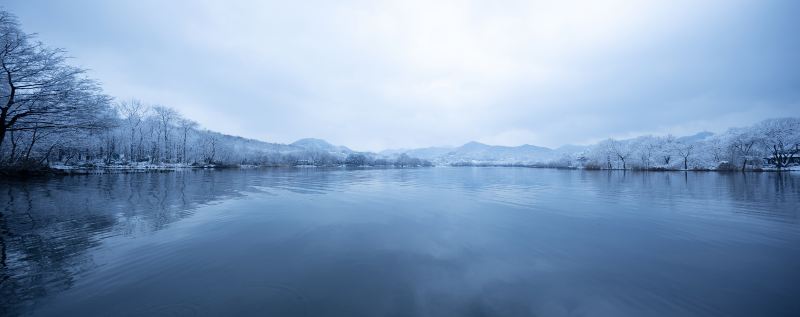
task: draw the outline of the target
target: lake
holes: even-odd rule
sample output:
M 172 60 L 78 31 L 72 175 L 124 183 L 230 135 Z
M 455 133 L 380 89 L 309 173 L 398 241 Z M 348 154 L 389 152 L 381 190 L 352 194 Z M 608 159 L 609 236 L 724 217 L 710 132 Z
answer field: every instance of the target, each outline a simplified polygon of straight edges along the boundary
M 0 180 L 2 264 L 0 271 L 0 315 L 65 316 L 687 316 L 785 316 L 800 315 L 800 173 L 639 172 L 565 170 L 518 168 L 440 168 L 408 169 L 298 169 L 204 170 L 162 173 L 84 175 L 25 181 Z

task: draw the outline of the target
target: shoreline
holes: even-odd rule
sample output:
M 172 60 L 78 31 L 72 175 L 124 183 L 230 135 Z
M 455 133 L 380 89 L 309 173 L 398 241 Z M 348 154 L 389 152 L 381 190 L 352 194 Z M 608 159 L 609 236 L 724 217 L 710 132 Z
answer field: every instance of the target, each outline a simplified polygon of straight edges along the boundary
M 800 171 L 800 166 L 792 166 L 780 169 L 771 167 L 767 168 L 749 168 L 744 170 L 738 169 L 724 169 L 702 168 L 689 169 L 655 168 L 629 168 L 625 169 L 619 168 L 592 168 L 568 166 L 552 166 L 534 165 L 512 164 L 476 164 L 474 165 L 448 165 L 448 167 L 513 167 L 530 168 L 553 169 L 575 170 L 596 171 L 621 171 L 644 172 L 718 172 L 722 173 L 737 172 L 785 172 Z
M 176 172 L 198 170 L 231 170 L 236 169 L 243 170 L 266 169 L 378 169 L 435 168 L 486 168 L 490 167 L 511 168 L 526 168 L 572 170 L 594 171 L 651 172 L 705 172 L 728 173 L 779 173 L 800 172 L 800 165 L 781 169 L 773 168 L 764 168 L 740 170 L 694 169 L 668 169 L 662 168 L 638 169 L 603 169 L 576 167 L 547 166 L 506 164 L 482 164 L 480 165 L 447 165 L 425 166 L 358 166 L 336 165 L 326 166 L 304 165 L 285 166 L 279 165 L 209 165 L 199 166 L 177 165 L 172 166 L 168 165 L 159 166 L 154 165 L 130 167 L 120 166 L 90 167 L 45 167 L 34 169 L 6 168 L 0 168 L 0 178 L 27 179 L 62 176 L 85 175 L 116 174 L 157 173 Z

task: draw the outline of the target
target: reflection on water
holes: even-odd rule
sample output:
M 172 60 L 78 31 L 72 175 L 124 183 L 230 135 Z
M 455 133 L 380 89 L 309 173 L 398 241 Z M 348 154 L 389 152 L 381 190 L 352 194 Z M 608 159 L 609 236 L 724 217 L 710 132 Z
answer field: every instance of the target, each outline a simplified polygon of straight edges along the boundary
M 800 277 L 800 174 L 755 173 L 647 173 L 500 168 L 435 168 L 427 169 L 355 170 L 287 169 L 93 175 L 29 181 L 0 180 L 0 316 L 28 315 L 133 316 L 173 315 L 380 316 L 549 316 L 790 315 L 800 310 L 797 299 Z

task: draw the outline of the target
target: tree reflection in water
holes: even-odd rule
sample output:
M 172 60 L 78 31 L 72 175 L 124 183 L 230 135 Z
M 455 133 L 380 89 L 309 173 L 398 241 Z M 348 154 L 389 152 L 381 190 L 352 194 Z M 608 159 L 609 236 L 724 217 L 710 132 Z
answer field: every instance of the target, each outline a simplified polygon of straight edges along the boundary
M 672 207 L 712 202 L 707 206 L 697 206 L 692 217 L 717 217 L 721 214 L 738 214 L 785 223 L 798 223 L 798 175 L 774 173 L 740 173 L 528 170 L 522 169 L 436 168 L 407 170 L 328 171 L 295 169 L 241 170 L 89 175 L 23 181 L 15 180 L 0 180 L 0 316 L 12 316 L 27 312 L 41 299 L 68 289 L 80 281 L 81 274 L 99 267 L 92 250 L 101 248 L 108 237 L 148 235 L 166 228 L 177 221 L 191 216 L 200 207 L 210 203 L 242 197 L 254 192 L 268 192 L 278 189 L 303 195 L 345 192 L 358 192 L 384 201 L 391 196 L 430 191 L 456 193 L 479 202 L 498 203 L 514 207 L 544 206 L 560 212 L 603 214 L 611 219 L 620 211 L 614 208 L 583 210 L 579 206 L 627 206 L 648 218 L 650 210 L 681 211 Z M 661 213 L 655 216 L 680 222 L 688 218 Z
M 134 235 L 160 230 L 176 221 L 191 215 L 194 207 L 214 201 L 242 195 L 240 191 L 249 189 L 247 183 L 233 181 L 232 172 L 208 171 L 191 171 L 189 172 L 117 174 L 73 176 L 47 180 L 7 181 L 0 183 L 2 210 L 0 214 L 0 287 L 0 316 L 10 316 L 18 314 L 37 299 L 66 289 L 75 283 L 75 275 L 92 268 L 94 264 L 88 251 L 98 246 L 105 237 L 116 235 Z

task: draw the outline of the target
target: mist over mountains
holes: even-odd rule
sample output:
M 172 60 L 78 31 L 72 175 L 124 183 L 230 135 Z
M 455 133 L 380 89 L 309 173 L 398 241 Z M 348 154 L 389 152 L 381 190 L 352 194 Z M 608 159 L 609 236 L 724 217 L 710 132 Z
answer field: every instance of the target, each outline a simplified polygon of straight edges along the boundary
M 0 57 L 5 75 L 0 77 L 0 169 L 25 170 L 64 168 L 146 169 L 168 167 L 273 166 L 381 166 L 407 167 L 441 165 L 513 165 L 605 169 L 648 169 L 681 170 L 754 169 L 794 167 L 800 163 L 800 119 L 792 117 L 767 119 L 747 127 L 733 128 L 718 135 L 708 132 L 679 137 L 646 135 L 624 140 L 610 138 L 588 146 L 573 145 L 551 148 L 528 144 L 517 146 L 498 146 L 473 141 L 459 146 L 385 150 L 377 153 L 356 151 L 346 146 L 332 144 L 322 139 L 304 138 L 289 144 L 274 143 L 224 134 L 205 128 L 171 106 L 144 102 L 137 99 L 121 100 L 104 93 L 101 83 L 87 75 L 87 69 L 72 65 L 64 50 L 50 47 L 38 40 L 35 33 L 26 33 L 14 14 L 0 9 L 0 42 L 4 48 Z M 353 115 L 338 120 L 342 125 L 368 121 Z M 382 130 L 362 127 L 354 130 L 365 136 Z M 547 126 L 527 125 L 529 129 L 548 132 Z
M 399 166 L 523 166 L 605 169 L 713 170 L 718 169 L 746 169 L 779 168 L 797 165 L 800 152 L 800 118 L 779 118 L 766 120 L 749 127 L 732 128 L 720 135 L 705 131 L 690 135 L 676 137 L 671 135 L 659 136 L 646 135 L 627 139 L 608 139 L 589 145 L 566 145 L 554 148 L 525 144 L 518 146 L 507 146 L 493 145 L 472 141 L 456 147 L 445 146 L 404 149 L 389 149 L 377 152 L 363 152 L 355 151 L 346 146 L 332 144 L 322 139 L 304 138 L 289 144 L 271 143 L 225 136 L 237 142 L 222 142 L 232 144 L 249 144 L 245 153 L 242 146 L 234 146 L 225 151 L 254 164 L 281 165 L 298 165 Z
M 514 164 L 525 165 L 548 164 L 566 157 L 577 156 L 587 153 L 598 145 L 564 145 L 555 149 L 546 147 L 527 144 L 516 146 L 509 146 L 493 145 L 472 141 L 456 147 L 449 147 L 445 146 L 404 149 L 388 149 L 377 152 L 362 152 L 354 151 L 345 146 L 338 146 L 321 139 L 311 138 L 304 138 L 284 146 L 286 150 L 322 151 L 338 156 L 345 157 L 350 154 L 359 153 L 378 158 L 392 159 L 404 154 L 411 157 L 429 161 L 436 165 L 481 164 Z M 690 143 L 700 142 L 715 135 L 710 132 L 700 132 L 695 134 L 676 138 L 675 142 Z
M 491 145 L 472 141 L 457 147 L 431 147 L 415 149 L 399 150 L 385 150 L 378 153 L 389 156 L 401 153 L 405 153 L 410 156 L 428 160 L 438 164 L 445 164 L 463 162 L 510 163 L 528 163 L 545 162 L 553 160 L 564 152 L 560 149 L 552 149 L 544 147 L 526 144 L 518 146 L 505 146 Z M 585 147 L 574 146 L 570 149 L 580 150 Z

